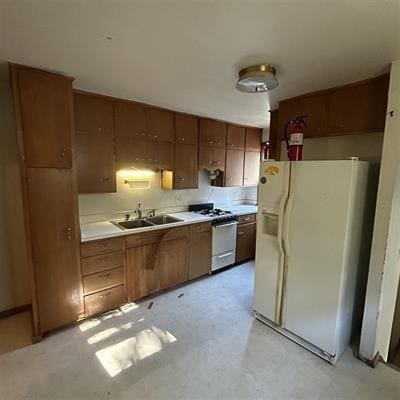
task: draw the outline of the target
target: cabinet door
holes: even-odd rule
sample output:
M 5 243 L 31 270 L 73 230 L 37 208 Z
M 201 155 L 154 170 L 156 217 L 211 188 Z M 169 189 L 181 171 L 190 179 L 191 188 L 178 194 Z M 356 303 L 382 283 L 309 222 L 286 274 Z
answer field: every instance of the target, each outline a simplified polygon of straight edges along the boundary
M 238 225 L 237 232 L 236 255 L 236 262 L 241 262 L 255 257 L 255 251 L 256 229 L 256 223 L 246 224 Z
M 278 137 L 278 133 L 279 127 L 278 128 L 279 118 L 279 110 L 270 110 L 270 117 L 269 140 L 269 159 L 280 160 L 281 142 L 281 138 Z
M 302 97 L 295 99 L 282 102 L 279 103 L 279 136 L 282 141 L 284 138 L 284 130 L 286 123 L 298 116 L 306 115 L 308 117 L 305 119 L 307 126 L 304 135 L 306 137 L 317 137 L 326 135 L 327 119 L 327 94 L 321 94 L 319 95 L 314 95 L 306 97 Z
M 187 281 L 188 279 L 188 238 L 179 238 L 173 240 L 163 241 L 160 246 L 157 263 L 160 271 L 161 289 L 165 289 Z
M 175 143 L 198 145 L 198 125 L 199 123 L 198 118 L 189 115 L 181 114 L 175 114 Z
M 194 145 L 175 144 L 175 152 L 174 181 L 173 185 L 175 189 L 181 189 L 198 188 L 198 147 Z
M 74 105 L 75 127 L 76 133 L 81 134 L 101 135 L 114 136 L 114 128 L 113 105 L 110 100 L 97 96 L 74 92 Z
M 173 143 L 155 143 L 147 140 L 147 155 L 148 153 L 147 164 L 148 166 L 162 169 L 167 170 L 172 170 L 174 163 L 174 147 Z
M 121 137 L 142 139 L 147 137 L 146 128 L 146 111 L 145 107 L 135 103 L 131 102 L 118 102 L 118 101 L 114 103 L 115 122 L 115 137 Z
M 82 301 L 79 248 L 79 225 L 77 219 L 77 200 L 76 189 L 72 170 L 64 169 L 54 169 L 36 168 L 27 170 L 27 194 L 29 205 L 30 233 L 34 264 L 34 274 L 36 287 L 40 333 L 54 329 L 77 320 L 83 310 Z
M 246 128 L 246 142 L 245 147 L 246 145 L 246 150 L 250 150 L 259 151 L 261 150 L 261 129 L 257 128 Z
M 244 172 L 244 185 L 249 186 L 254 186 L 258 185 L 259 172 L 260 160 L 260 153 L 256 152 L 249 151 L 245 151 Z
M 76 160 L 78 189 L 79 193 L 91 193 L 112 192 L 116 191 L 114 160 L 114 142 L 112 137 L 108 135 L 77 134 L 75 139 L 76 145 Z
M 129 297 L 133 301 L 161 290 L 159 265 L 155 261 L 154 257 L 157 257 L 158 243 L 136 247 L 127 250 L 127 278 Z
M 238 150 L 230 150 L 228 149 L 226 153 L 226 159 L 225 182 L 225 186 L 239 186 L 243 185 L 244 160 L 244 151 Z
M 144 165 L 147 161 L 147 150 L 148 148 L 147 143 L 149 141 L 138 139 L 133 139 L 116 137 L 115 142 L 116 150 L 115 148 L 116 156 L 116 160 L 118 164 L 129 165 Z
M 227 132 L 226 123 L 221 122 L 212 120 L 204 119 L 200 119 L 199 137 L 199 141 L 200 145 L 213 146 L 226 148 L 226 140 Z
M 374 131 L 383 131 L 385 126 L 387 99 L 388 95 L 388 78 L 384 76 L 383 78 L 376 79 L 357 85 L 353 85 L 340 88 L 329 93 L 328 98 L 328 133 L 333 134 Z
M 191 235 L 190 241 L 189 258 L 189 279 L 194 279 L 200 276 L 208 274 L 211 270 L 211 228 L 207 231 Z
M 146 108 L 146 118 L 147 134 L 147 138 L 151 140 L 172 142 L 174 139 L 174 114 L 168 111 L 152 108 L 148 107 L 150 108 Z
M 73 112 L 72 81 L 67 78 L 52 74 L 16 67 L 12 69 L 14 88 L 20 110 L 21 121 L 21 128 L 23 136 L 23 149 L 26 167 L 72 168 L 72 152 Z
M 225 160 L 226 150 L 222 148 L 205 146 L 199 146 L 199 169 L 204 168 L 210 170 L 214 170 L 219 169 L 223 171 L 225 170 Z
M 227 149 L 238 149 L 242 150 L 245 148 L 245 144 L 246 132 L 244 127 L 228 124 L 227 129 Z

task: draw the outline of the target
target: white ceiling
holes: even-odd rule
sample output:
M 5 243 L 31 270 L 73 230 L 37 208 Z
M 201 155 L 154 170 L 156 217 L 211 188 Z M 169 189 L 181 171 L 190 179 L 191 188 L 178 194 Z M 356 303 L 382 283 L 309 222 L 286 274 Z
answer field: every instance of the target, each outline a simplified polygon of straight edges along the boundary
M 187 1 L 98 1 L 94 0 L 66 1 L 29 1 L 16 0 L 5 3 L 2 15 L 3 59 L 61 72 L 75 77 L 75 87 L 87 90 L 145 102 L 174 109 L 262 127 L 267 124 L 267 110 L 276 106 L 278 100 L 307 92 L 367 78 L 387 71 L 391 61 L 400 57 L 399 0 L 341 0 Z M 269 94 L 241 94 L 234 88 L 239 67 L 265 61 L 277 65 L 280 86 Z

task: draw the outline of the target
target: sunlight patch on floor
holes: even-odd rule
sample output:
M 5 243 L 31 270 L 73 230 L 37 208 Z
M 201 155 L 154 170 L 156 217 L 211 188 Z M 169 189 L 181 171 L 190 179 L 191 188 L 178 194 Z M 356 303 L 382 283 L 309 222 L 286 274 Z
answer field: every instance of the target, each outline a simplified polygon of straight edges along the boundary
M 162 346 L 176 341 L 176 337 L 169 332 L 165 330 L 160 329 L 153 326 L 151 329 L 146 329 L 141 331 L 136 335 L 130 338 L 124 340 L 118 343 L 104 348 L 96 352 L 96 355 L 103 367 L 112 378 L 117 375 L 122 371 L 127 369 L 138 362 L 159 352 L 164 348 Z

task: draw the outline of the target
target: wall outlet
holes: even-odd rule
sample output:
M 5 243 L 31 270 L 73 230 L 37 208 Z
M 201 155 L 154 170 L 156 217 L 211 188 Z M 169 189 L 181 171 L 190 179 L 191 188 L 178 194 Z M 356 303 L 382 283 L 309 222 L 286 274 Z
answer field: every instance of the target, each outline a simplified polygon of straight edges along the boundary
M 177 194 L 176 196 L 175 194 L 175 203 L 182 203 L 183 201 L 183 196 L 181 194 Z

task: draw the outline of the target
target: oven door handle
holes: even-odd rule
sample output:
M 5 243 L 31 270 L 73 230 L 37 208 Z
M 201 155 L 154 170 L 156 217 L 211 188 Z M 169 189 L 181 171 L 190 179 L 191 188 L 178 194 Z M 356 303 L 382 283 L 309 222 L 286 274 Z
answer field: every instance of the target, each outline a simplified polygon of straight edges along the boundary
M 221 228 L 234 225 L 238 225 L 237 224 L 236 220 L 235 222 L 226 223 L 217 225 L 214 225 L 213 228 Z
M 233 254 L 233 252 L 227 252 L 229 253 L 225 253 L 221 255 L 217 256 L 217 259 L 219 259 L 227 257 Z

